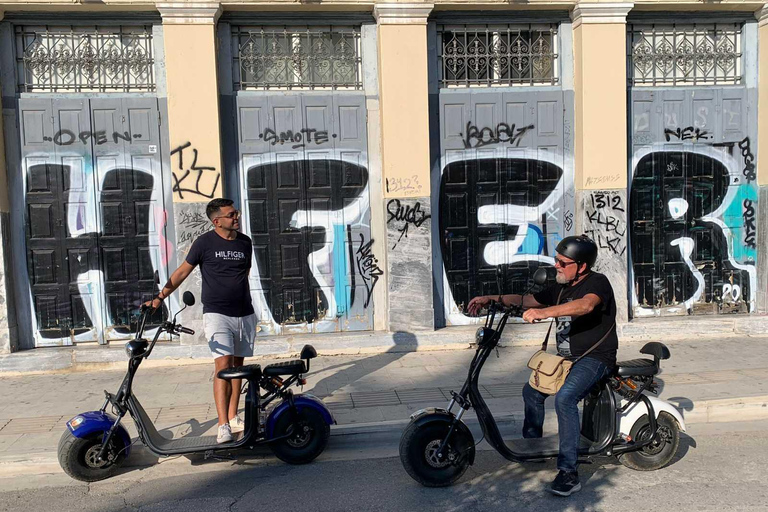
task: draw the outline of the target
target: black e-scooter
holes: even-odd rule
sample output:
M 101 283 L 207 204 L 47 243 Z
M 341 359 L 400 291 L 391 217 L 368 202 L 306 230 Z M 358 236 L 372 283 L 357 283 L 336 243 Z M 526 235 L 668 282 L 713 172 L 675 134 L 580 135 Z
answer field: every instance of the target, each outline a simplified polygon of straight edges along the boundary
M 460 478 L 475 459 L 475 443 L 472 433 L 462 419 L 467 410 L 474 408 L 486 441 L 506 459 L 515 462 L 558 457 L 558 435 L 532 439 L 515 439 L 505 444 L 495 421 L 479 390 L 478 381 L 483 365 L 497 344 L 510 316 L 522 316 L 523 309 L 519 306 L 506 307 L 494 302 L 489 307 L 485 324 L 476 334 L 477 349 L 470 364 L 467 378 L 459 393 L 451 392 L 452 398 L 447 409 L 427 408 L 414 413 L 401 438 L 399 451 L 402 464 L 412 478 L 423 485 L 433 487 L 450 485 Z M 671 404 L 644 393 L 659 391 L 653 377 L 660 372 L 659 361 L 670 357 L 669 349 L 661 343 L 651 342 L 642 347 L 640 352 L 654 357 L 618 362 L 614 374 L 597 384 L 584 401 L 579 456 L 601 455 L 616 456 L 625 466 L 638 470 L 656 470 L 669 463 L 677 451 L 680 430 L 685 430 L 683 418 Z M 547 280 L 547 272 L 540 268 L 534 275 L 534 285 L 543 285 Z M 494 324 L 497 313 L 501 313 L 498 323 Z
M 113 395 L 105 390 L 106 399 L 100 410 L 78 414 L 68 422 L 58 445 L 58 459 L 63 470 L 74 479 L 91 482 L 100 480 L 113 476 L 129 454 L 132 444 L 130 436 L 121 421 L 127 412 L 133 418 L 141 441 L 156 455 L 165 456 L 244 448 L 252 449 L 258 445 L 267 443 L 278 458 L 293 465 L 307 463 L 319 456 L 328 443 L 333 417 L 321 400 L 309 394 L 292 394 L 291 385 L 302 385 L 306 383 L 302 376 L 309 371 L 311 359 L 318 355 L 311 345 L 304 346 L 298 359 L 268 365 L 262 369 L 258 363 L 221 370 L 217 376 L 222 379 L 245 379 L 245 414 L 243 435 L 232 442 L 218 444 L 215 436 L 187 437 L 169 439 L 160 434 L 132 391 L 133 381 L 141 362 L 149 357 L 161 333 L 166 332 L 172 335 L 193 334 L 195 332 L 176 323 L 176 316 L 170 321 L 164 321 L 157 330 L 151 343 L 142 338 L 150 310 L 142 305 L 142 313 L 135 338 L 126 344 L 125 349 L 129 359 L 128 370 L 117 393 Z M 194 305 L 195 300 L 190 291 L 183 294 L 184 308 Z M 110 404 L 112 414 L 105 412 Z

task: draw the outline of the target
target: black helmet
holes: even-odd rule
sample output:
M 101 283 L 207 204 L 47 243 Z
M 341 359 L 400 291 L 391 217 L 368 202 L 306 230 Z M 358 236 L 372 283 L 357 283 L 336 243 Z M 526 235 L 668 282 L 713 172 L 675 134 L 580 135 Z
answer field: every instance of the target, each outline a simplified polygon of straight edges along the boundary
M 556 248 L 556 252 L 571 259 L 580 264 L 586 262 L 588 269 L 593 266 L 597 258 L 598 248 L 594 241 L 584 234 L 577 236 L 569 236 L 562 239 L 558 244 Z

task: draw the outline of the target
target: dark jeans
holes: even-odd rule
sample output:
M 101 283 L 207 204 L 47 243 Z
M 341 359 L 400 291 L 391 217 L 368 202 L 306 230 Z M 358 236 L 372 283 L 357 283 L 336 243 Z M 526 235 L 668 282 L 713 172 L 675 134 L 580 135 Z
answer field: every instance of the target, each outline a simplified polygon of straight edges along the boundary
M 573 365 L 564 384 L 555 396 L 555 408 L 558 420 L 559 438 L 559 453 L 557 461 L 557 469 L 565 471 L 576 471 L 580 438 L 580 420 L 577 405 L 589 392 L 591 388 L 609 372 L 607 365 L 593 358 L 585 357 Z M 549 395 L 539 392 L 526 383 L 523 389 L 523 397 L 525 405 L 525 416 L 523 428 L 523 438 L 535 438 L 542 437 L 545 412 L 544 407 L 544 402 Z

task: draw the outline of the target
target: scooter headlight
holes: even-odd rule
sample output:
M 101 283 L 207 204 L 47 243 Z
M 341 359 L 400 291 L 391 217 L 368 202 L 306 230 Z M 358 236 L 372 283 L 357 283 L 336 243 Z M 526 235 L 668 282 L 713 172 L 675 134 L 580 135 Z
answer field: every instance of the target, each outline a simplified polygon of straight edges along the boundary
M 138 356 L 144 353 L 147 348 L 148 344 L 147 340 L 141 339 L 134 339 L 125 344 L 125 351 L 129 358 Z
M 481 345 L 485 342 L 490 339 L 494 332 L 493 330 L 488 328 L 482 327 L 477 330 L 476 335 L 476 344 Z
M 74 430 L 85 421 L 85 418 L 81 416 L 76 416 L 68 422 L 69 427 L 73 430 Z

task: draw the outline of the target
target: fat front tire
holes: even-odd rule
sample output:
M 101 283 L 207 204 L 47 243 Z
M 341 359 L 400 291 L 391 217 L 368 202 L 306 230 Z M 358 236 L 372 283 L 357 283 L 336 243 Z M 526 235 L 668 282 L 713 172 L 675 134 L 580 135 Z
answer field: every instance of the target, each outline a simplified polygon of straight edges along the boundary
M 680 435 L 679 425 L 674 417 L 666 412 L 661 412 L 658 417 L 657 422 L 658 439 L 641 450 L 623 454 L 618 458 L 622 464 L 629 468 L 640 471 L 650 471 L 659 469 L 667 465 L 675 455 L 679 447 Z M 643 441 L 652 436 L 647 414 L 636 421 L 631 430 L 630 435 L 637 442 Z
M 442 487 L 451 485 L 463 476 L 469 465 L 469 459 L 457 450 L 456 446 L 473 446 L 473 439 L 467 439 L 466 434 L 458 430 L 453 433 L 446 449 L 446 455 L 442 460 L 437 458 L 437 452 L 441 444 L 447 435 L 451 425 L 446 422 L 435 422 L 420 426 L 411 423 L 402 434 L 399 450 L 401 461 L 407 473 L 417 482 L 428 487 Z
M 124 443 L 116 434 L 110 442 L 110 446 L 106 454 L 107 461 L 97 461 L 96 459 L 101 448 L 103 433 L 94 434 L 86 438 L 79 438 L 75 436 L 67 429 L 61 437 L 58 446 L 58 458 L 61 468 L 73 479 L 85 482 L 93 482 L 103 480 L 114 475 L 125 460 Z
M 297 465 L 309 463 L 320 455 L 327 445 L 330 435 L 330 427 L 320 412 L 309 408 L 303 408 L 298 414 L 298 418 L 295 423 L 289 410 L 277 420 L 274 431 L 274 437 L 288 436 L 287 438 L 271 443 L 270 447 L 275 455 L 284 462 Z

